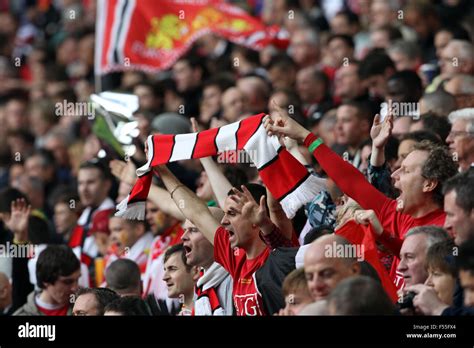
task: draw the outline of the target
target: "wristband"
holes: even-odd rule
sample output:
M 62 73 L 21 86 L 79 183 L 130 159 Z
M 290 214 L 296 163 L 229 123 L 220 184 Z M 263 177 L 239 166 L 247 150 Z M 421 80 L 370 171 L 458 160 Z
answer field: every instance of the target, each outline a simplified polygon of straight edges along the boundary
M 323 142 L 324 141 L 320 138 L 317 139 L 310 144 L 308 148 L 311 154 L 312 153 L 313 153 L 317 147 L 321 145 Z

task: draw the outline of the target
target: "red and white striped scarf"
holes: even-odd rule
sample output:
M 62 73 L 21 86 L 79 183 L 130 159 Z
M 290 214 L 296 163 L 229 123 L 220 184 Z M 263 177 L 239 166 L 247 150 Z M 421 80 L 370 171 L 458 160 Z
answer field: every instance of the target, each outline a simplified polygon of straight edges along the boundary
M 256 167 L 263 182 L 268 188 L 272 194 L 281 204 L 283 209 L 288 217 L 292 218 L 300 207 L 311 200 L 319 191 L 325 188 L 325 180 L 310 174 L 305 167 L 288 152 L 279 142 L 276 136 L 269 137 L 262 123 L 265 114 L 258 114 L 238 122 L 196 133 L 173 135 L 153 135 L 148 137 L 147 141 L 148 151 L 146 164 L 136 170 L 138 179 L 127 198 L 118 204 L 116 216 L 132 219 L 144 220 L 145 216 L 145 204 L 152 180 L 152 167 L 176 161 L 214 156 L 225 151 L 245 150 Z

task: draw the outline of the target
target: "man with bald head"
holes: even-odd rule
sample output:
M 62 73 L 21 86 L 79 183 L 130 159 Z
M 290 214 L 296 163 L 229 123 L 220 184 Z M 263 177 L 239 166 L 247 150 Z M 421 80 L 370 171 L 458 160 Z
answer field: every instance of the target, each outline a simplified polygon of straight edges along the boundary
M 348 250 L 347 246 L 351 244 L 345 238 L 332 234 L 320 237 L 311 244 L 306 251 L 304 258 L 304 266 L 308 287 L 313 300 L 317 301 L 325 299 L 330 293 L 342 280 L 355 275 L 359 275 L 361 271 L 361 267 L 355 255 L 341 255 L 335 250 Z M 335 252 L 328 253 L 331 249 Z
M 181 238 L 184 248 L 187 265 L 200 267 L 200 276 L 196 284 L 195 291 L 195 296 L 194 315 L 233 315 L 232 290 L 232 279 L 228 272 L 219 264 L 214 261 L 214 247 L 206 238 L 202 233 L 190 220 L 186 219 L 183 225 L 184 232 Z M 209 207 L 210 212 L 216 220 L 221 221 L 224 215 L 222 209 L 215 207 Z
M 10 283 L 9 278 L 2 272 L 0 272 L 0 316 L 9 315 L 13 314 L 12 307 L 12 287 Z

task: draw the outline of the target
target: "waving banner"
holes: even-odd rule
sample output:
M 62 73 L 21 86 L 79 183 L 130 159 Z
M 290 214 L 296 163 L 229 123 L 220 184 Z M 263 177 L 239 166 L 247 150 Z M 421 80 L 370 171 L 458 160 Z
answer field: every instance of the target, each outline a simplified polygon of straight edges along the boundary
M 280 47 L 286 47 L 289 41 L 287 34 L 275 26 L 267 27 L 258 19 L 250 15 L 242 9 L 219 0 L 106 0 L 97 2 L 96 45 L 95 70 L 96 76 L 113 71 L 136 69 L 152 72 L 167 69 L 182 55 L 186 52 L 197 39 L 208 33 L 214 33 L 235 43 L 258 50 L 270 44 Z

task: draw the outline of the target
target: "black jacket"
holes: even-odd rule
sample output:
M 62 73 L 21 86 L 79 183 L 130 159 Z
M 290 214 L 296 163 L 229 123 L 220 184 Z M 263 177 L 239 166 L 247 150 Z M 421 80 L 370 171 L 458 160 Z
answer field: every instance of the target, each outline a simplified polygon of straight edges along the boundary
M 463 289 L 460 284 L 458 279 L 456 282 L 456 287 L 453 296 L 453 306 L 447 308 L 442 312 L 441 316 L 474 316 L 474 308 L 464 306 L 464 296 Z
M 289 248 L 285 247 L 281 247 L 273 250 L 270 254 L 262 267 L 255 272 L 256 285 L 263 299 L 265 310 L 269 315 L 272 315 L 285 307 L 285 300 L 281 289 L 284 280 L 287 275 L 296 268 L 296 263 L 295 259 L 299 249 L 298 247 Z

